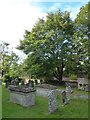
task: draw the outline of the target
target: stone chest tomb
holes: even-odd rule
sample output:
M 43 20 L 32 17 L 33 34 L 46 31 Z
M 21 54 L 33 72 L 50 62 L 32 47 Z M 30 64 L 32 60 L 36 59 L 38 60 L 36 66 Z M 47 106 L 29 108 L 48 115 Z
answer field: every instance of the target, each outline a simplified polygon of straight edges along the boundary
M 8 90 L 9 88 L 10 94 L 10 101 L 13 103 L 19 104 L 25 107 L 27 107 L 35 105 L 35 91 L 37 91 L 33 88 L 32 88 L 25 86 L 21 86 L 9 85 Z

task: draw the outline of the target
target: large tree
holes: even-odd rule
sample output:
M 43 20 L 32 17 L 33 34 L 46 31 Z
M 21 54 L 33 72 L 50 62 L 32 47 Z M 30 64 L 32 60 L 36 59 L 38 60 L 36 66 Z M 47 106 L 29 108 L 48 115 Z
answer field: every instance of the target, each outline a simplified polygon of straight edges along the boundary
M 44 77 L 48 79 L 50 79 L 54 77 L 58 80 L 60 81 L 62 80 L 63 72 L 63 67 L 64 69 L 67 63 L 68 65 L 68 61 L 70 57 L 72 44 L 72 40 L 74 32 L 74 26 L 73 22 L 70 18 L 70 13 L 66 11 L 65 12 L 61 12 L 59 9 L 57 12 L 53 13 L 48 13 L 47 17 L 46 15 L 46 20 L 40 18 L 33 28 L 31 32 L 30 32 L 26 30 L 24 35 L 24 39 L 20 41 L 20 44 L 17 48 L 24 51 L 27 55 L 27 59 L 25 61 L 25 68 L 28 75 L 39 77 Z
M 86 73 L 84 74 L 88 74 L 88 78 L 90 75 L 89 70 L 90 72 L 89 64 L 90 48 L 90 1 L 89 3 L 82 7 L 81 7 L 80 11 L 77 15 L 77 16 L 75 20 L 76 32 L 74 33 L 73 46 L 74 47 L 73 51 L 74 49 L 73 53 L 75 53 L 77 64 L 76 63 L 77 67 L 77 71 L 82 71 Z

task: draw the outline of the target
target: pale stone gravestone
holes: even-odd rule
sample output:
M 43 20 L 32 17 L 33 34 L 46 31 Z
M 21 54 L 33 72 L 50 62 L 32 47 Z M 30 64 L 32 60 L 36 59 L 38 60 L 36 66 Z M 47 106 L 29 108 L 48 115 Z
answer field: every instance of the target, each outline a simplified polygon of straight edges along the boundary
M 55 90 L 51 90 L 48 95 L 48 109 L 49 113 L 54 113 L 57 109 L 57 105 L 55 93 Z
M 13 103 L 19 104 L 25 107 L 27 107 L 35 105 L 35 92 L 36 90 L 35 89 L 31 89 L 28 87 L 22 86 L 24 87 L 21 86 L 9 85 L 10 97 L 10 101 Z
M 66 91 L 64 89 L 61 93 L 62 97 L 62 106 L 65 106 L 67 104 L 67 100 Z
M 71 97 L 71 87 L 70 86 L 66 86 L 66 94 L 68 103 L 70 103 Z

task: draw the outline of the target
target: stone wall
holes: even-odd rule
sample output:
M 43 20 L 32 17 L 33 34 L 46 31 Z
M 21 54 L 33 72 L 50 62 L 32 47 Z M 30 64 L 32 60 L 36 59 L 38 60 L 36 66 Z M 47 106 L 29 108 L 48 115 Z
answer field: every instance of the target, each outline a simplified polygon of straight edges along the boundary
M 78 78 L 77 82 L 78 80 L 78 89 L 88 91 L 90 91 L 90 82 L 89 84 L 90 81 L 90 80 L 89 80 L 86 78 Z

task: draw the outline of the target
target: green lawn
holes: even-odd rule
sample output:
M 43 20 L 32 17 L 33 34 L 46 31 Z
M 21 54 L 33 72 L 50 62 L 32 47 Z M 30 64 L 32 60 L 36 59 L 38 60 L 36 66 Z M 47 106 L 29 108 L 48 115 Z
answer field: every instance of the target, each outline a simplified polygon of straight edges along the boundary
M 68 104 L 64 107 L 62 107 L 61 103 L 61 99 L 60 95 L 57 95 L 57 99 L 58 109 L 55 113 L 51 114 L 48 114 L 48 102 L 47 98 L 39 96 L 36 96 L 36 101 L 35 106 L 26 108 L 16 104 L 10 103 L 9 98 L 9 91 L 3 86 L 2 104 L 2 114 L 3 118 L 88 118 L 88 100 L 84 99 L 72 99 L 70 104 Z

